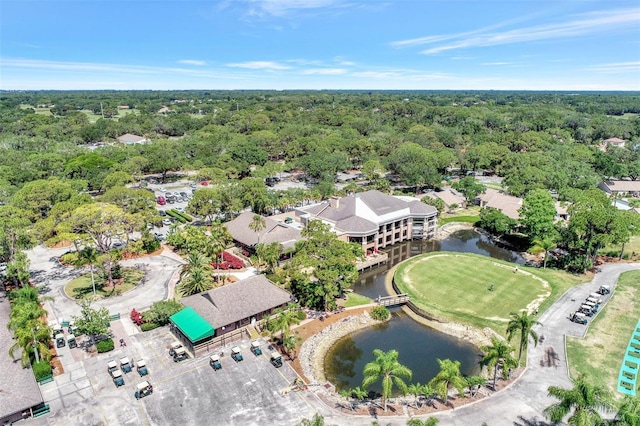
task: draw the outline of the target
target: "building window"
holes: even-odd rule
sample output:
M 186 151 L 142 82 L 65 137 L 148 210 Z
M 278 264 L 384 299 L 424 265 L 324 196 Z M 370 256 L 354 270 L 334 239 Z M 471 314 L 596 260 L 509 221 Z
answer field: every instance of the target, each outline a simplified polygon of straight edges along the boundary
M 386 238 L 386 242 L 390 242 L 391 240 L 391 235 L 387 235 Z

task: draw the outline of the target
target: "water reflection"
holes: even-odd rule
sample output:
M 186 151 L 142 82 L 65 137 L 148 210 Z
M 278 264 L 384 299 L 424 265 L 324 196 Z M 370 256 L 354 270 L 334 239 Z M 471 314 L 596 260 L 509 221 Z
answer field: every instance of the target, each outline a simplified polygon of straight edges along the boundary
M 335 384 L 338 390 L 360 386 L 363 378 L 362 372 L 366 363 L 373 361 L 372 353 L 374 349 L 388 350 L 395 349 L 399 351 L 399 362 L 412 370 L 413 374 L 412 382 L 426 383 L 436 375 L 439 369 L 437 359 L 449 359 L 461 361 L 461 372 L 466 375 L 479 374 L 479 352 L 473 345 L 434 330 L 413 320 L 401 310 L 396 310 L 391 321 L 362 330 L 342 339 L 330 348 L 325 358 L 325 373 L 328 380 Z M 368 389 L 380 392 L 381 388 L 379 382 Z

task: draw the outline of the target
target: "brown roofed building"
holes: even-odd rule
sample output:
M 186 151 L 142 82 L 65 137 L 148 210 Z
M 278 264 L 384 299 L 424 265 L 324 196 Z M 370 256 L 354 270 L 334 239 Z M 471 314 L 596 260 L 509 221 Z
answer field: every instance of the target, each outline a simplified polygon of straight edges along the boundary
M 453 188 L 447 188 L 441 191 L 433 191 L 429 192 L 424 196 L 434 199 L 441 199 L 444 203 L 447 210 L 451 209 L 451 206 L 456 205 L 461 208 L 464 208 L 466 204 L 466 200 L 464 196 Z
M 522 205 L 523 198 L 521 198 L 506 194 L 500 191 L 490 188 L 486 188 L 485 192 L 479 195 L 480 205 L 482 207 L 497 209 L 510 218 L 515 219 L 519 219 L 519 210 Z
M 286 307 L 292 300 L 291 294 L 274 284 L 263 275 L 257 275 L 227 285 L 181 299 L 181 303 L 193 309 L 215 329 L 215 336 L 219 336 L 242 327 L 271 315 L 276 309 Z
M 640 196 L 640 181 L 620 180 L 608 180 L 600 183 L 598 187 L 605 192 L 611 196 L 617 198 L 623 196 L 631 196 L 636 197 Z
M 7 324 L 11 308 L 8 299 L 4 296 L 0 296 L 0 347 L 4 350 L 0 357 L 0 424 L 10 424 L 16 421 L 32 415 L 32 410 L 44 406 L 44 401 L 38 384 L 35 379 L 33 370 L 29 368 L 23 369 L 20 362 L 21 351 L 17 350 L 15 359 L 9 356 L 6 351 L 14 342 L 12 334 L 7 328 Z
M 246 248 L 250 248 L 254 249 L 258 243 L 268 245 L 275 242 L 282 244 L 285 250 L 293 248 L 296 242 L 301 239 L 301 234 L 300 230 L 281 222 L 279 222 L 268 217 L 264 217 L 266 227 L 258 232 L 253 231 L 249 226 L 253 220 L 255 213 L 249 212 L 244 212 L 231 221 L 225 223 L 227 229 L 236 243 Z
M 335 197 L 327 201 L 312 205 L 296 208 L 296 214 L 306 226 L 311 220 L 318 219 L 329 224 L 341 240 L 360 244 L 365 251 L 369 253 L 393 244 L 413 239 L 421 239 L 430 238 L 435 235 L 437 222 L 437 212 L 435 208 L 424 203 L 413 197 L 388 195 L 376 190 L 372 190 L 341 198 Z

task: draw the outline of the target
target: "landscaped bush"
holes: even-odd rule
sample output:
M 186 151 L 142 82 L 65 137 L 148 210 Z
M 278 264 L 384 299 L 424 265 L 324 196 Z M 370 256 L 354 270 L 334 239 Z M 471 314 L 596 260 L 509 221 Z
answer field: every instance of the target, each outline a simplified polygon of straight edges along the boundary
M 150 309 L 141 314 L 145 323 L 154 323 L 159 326 L 169 324 L 169 318 L 176 313 L 184 309 L 184 305 L 174 300 L 169 300 L 163 301 L 154 302 Z
M 171 209 L 166 211 L 169 216 L 173 217 L 182 223 L 186 223 L 188 221 L 180 215 L 176 210 Z
M 78 259 L 78 253 L 76 252 L 68 252 L 70 253 L 66 253 L 60 257 L 60 262 L 61 262 L 66 265 L 75 265 Z
M 159 327 L 159 324 L 155 323 L 144 323 L 141 325 L 141 329 L 144 333 L 144 331 L 149 331 Z
M 39 362 L 35 362 L 32 366 L 33 370 L 36 380 L 39 380 L 51 374 L 52 372 L 52 368 L 49 362 L 45 361 L 41 361 Z
M 371 311 L 370 316 L 374 319 L 379 321 L 383 321 L 389 318 L 390 314 L 390 312 L 386 307 L 382 306 L 375 306 Z
M 101 341 L 96 344 L 96 348 L 98 353 L 103 353 L 108 352 L 113 350 L 115 346 L 114 343 L 113 339 L 109 338 Z
M 222 257 L 223 261 L 218 263 L 218 262 L 211 263 L 211 266 L 215 269 L 220 269 L 224 270 L 233 269 L 243 269 L 244 265 L 243 261 L 239 258 L 227 252 L 222 251 Z
M 137 325 L 139 326 L 143 324 L 143 319 L 141 313 L 139 312 L 134 308 L 131 312 L 130 317 L 132 321 L 133 322 Z
M 143 250 L 147 253 L 151 253 L 157 251 L 160 247 L 160 241 L 156 238 L 151 238 L 153 239 L 146 240 L 146 239 L 142 241 L 143 245 Z
M 306 312 L 300 309 L 300 310 L 297 311 L 297 319 L 301 321 L 307 318 L 307 316 Z

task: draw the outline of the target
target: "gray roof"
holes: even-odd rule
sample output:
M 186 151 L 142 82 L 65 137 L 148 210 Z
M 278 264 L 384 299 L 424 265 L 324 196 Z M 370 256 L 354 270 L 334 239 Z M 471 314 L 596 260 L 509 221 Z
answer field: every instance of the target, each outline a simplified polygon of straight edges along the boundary
M 285 249 L 293 247 L 297 241 L 301 240 L 301 234 L 299 230 L 295 228 L 269 218 L 265 217 L 265 221 L 266 227 L 258 232 L 254 231 L 248 227 L 252 221 L 255 214 L 251 212 L 244 212 L 238 216 L 225 224 L 233 239 L 249 247 L 257 245 L 259 235 L 259 242 L 267 245 L 276 242 L 282 244 Z
M 397 220 L 401 217 L 422 216 L 433 216 L 437 214 L 437 209 L 411 197 L 395 197 L 376 190 L 372 190 L 349 196 L 323 202 L 315 205 L 302 207 L 297 209 L 297 215 L 309 214 L 320 219 L 333 223 L 336 230 L 351 233 L 358 234 L 375 232 L 379 226 L 390 220 Z
M 14 342 L 12 337 L 12 332 L 7 329 L 10 307 L 9 301 L 3 296 L 0 296 L 0 347 L 3 353 L 0 353 L 0 368 L 2 379 L 0 382 L 0 419 L 25 410 L 43 403 L 43 398 L 38 384 L 31 369 L 23 369 L 20 364 L 21 352 L 20 349 L 13 354 L 18 357 L 11 359 L 7 353 L 9 348 Z
M 291 301 L 291 294 L 280 288 L 270 281 L 263 275 L 258 275 L 181 299 L 181 303 L 192 308 L 216 329 L 220 328 L 265 311 L 278 307 Z
M 144 141 L 146 141 L 146 138 L 136 135 L 128 133 L 123 135 L 122 135 L 117 138 L 120 142 L 125 143 L 136 143 Z

